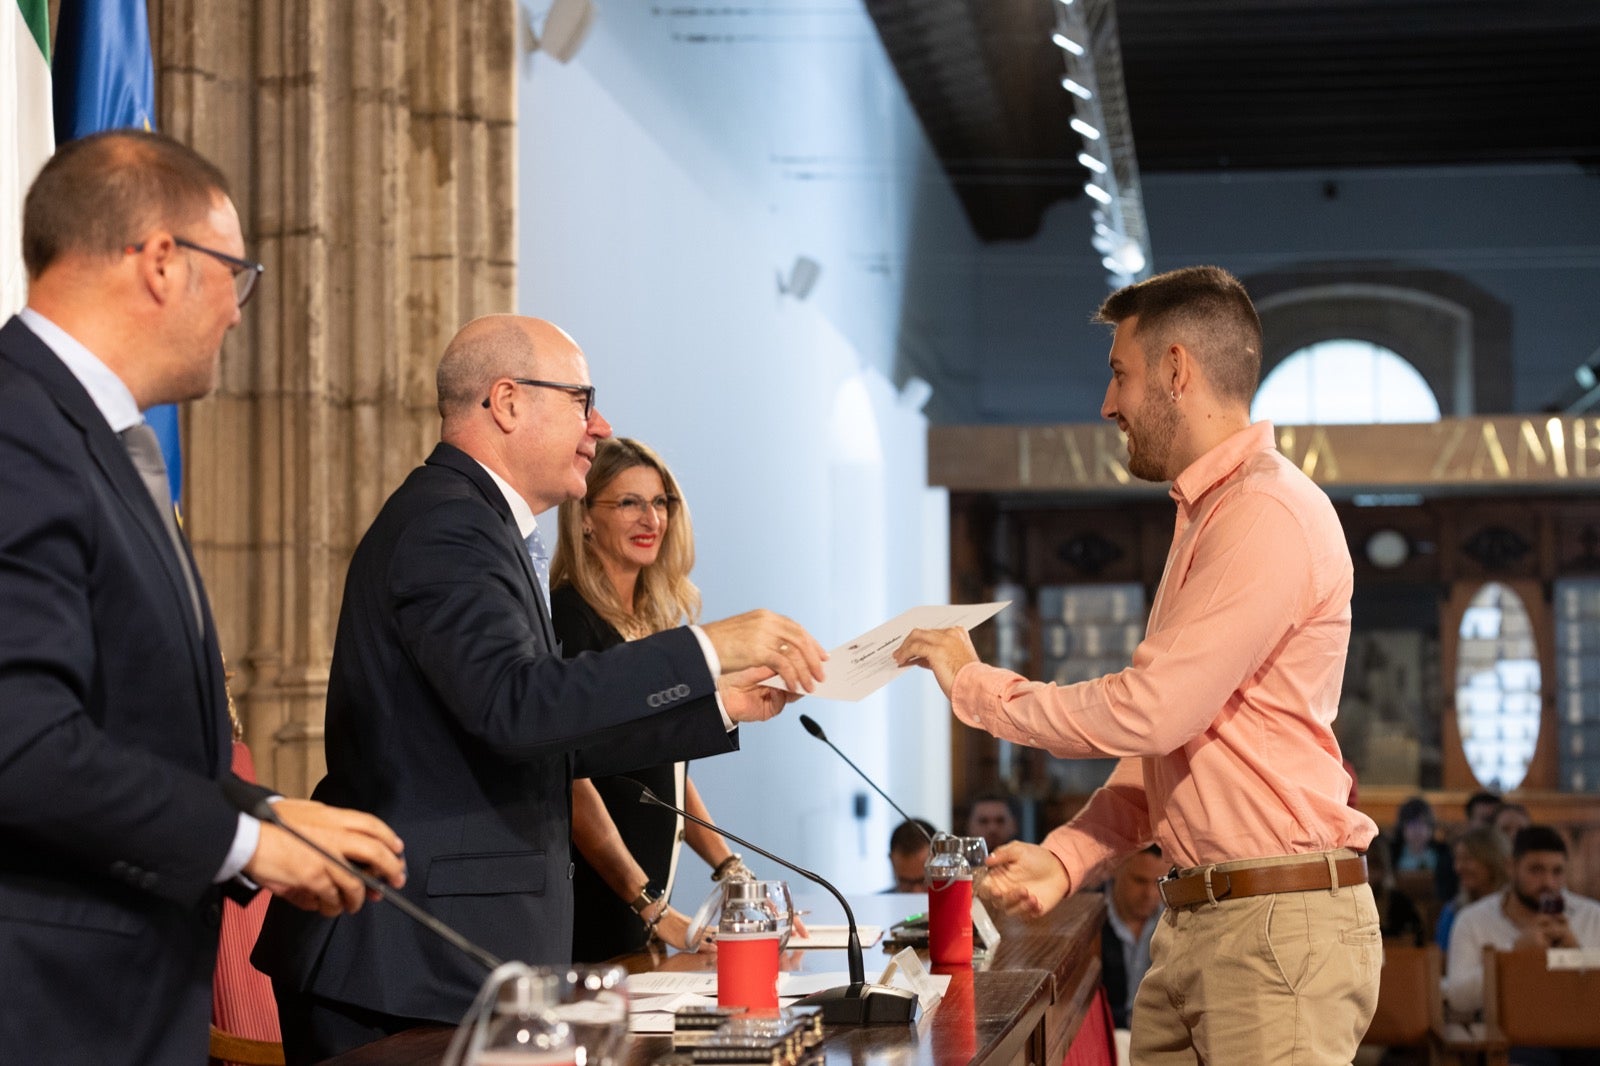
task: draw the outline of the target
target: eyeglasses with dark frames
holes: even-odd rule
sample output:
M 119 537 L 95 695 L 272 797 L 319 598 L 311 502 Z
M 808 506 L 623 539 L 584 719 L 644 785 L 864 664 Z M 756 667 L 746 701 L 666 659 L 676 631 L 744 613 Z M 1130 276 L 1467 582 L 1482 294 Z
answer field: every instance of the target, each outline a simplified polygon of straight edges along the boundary
M 230 269 L 236 296 L 236 306 L 242 308 L 252 295 L 257 282 L 266 268 L 261 263 L 227 254 L 174 235 L 172 240 L 178 246 L 207 255 L 219 261 Z M 128 251 L 138 253 L 143 251 L 145 243 L 128 246 Z
M 559 390 L 567 392 L 575 396 L 581 396 L 583 400 L 583 417 L 586 422 L 590 418 L 594 408 L 595 386 L 546 380 L 512 377 L 508 379 L 519 385 Z M 490 398 L 485 397 L 480 406 L 486 409 L 490 407 Z

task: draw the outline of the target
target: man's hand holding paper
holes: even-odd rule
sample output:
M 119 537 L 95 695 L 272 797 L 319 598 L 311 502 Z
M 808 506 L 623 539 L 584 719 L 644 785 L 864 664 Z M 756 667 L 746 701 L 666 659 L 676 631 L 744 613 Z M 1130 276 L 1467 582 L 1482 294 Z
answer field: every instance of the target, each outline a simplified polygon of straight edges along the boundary
M 938 605 L 913 608 L 831 651 L 828 655 L 831 667 L 830 676 L 808 692 L 812 696 L 844 701 L 859 701 L 902 674 L 917 656 L 901 657 L 901 653 L 916 634 L 957 633 L 972 661 L 978 658 L 965 634 L 967 630 L 987 620 L 1009 605 L 1009 601 L 973 605 Z M 764 684 L 782 686 L 780 679 L 774 678 Z

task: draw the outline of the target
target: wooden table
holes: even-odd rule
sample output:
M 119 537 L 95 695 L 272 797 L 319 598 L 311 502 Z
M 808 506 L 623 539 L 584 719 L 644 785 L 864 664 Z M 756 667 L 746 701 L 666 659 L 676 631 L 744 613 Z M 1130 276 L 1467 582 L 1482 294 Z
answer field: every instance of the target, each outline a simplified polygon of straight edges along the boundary
M 997 953 L 971 970 L 935 970 L 953 976 L 944 1000 L 916 1026 L 835 1027 L 828 1030 L 823 1046 L 829 1066 L 881 1063 L 885 1066 L 1059 1066 L 1100 981 L 1099 933 L 1105 906 L 1101 896 L 1091 893 L 1069 899 L 1053 912 L 1038 920 L 997 919 L 1003 938 Z M 331 1059 L 324 1066 L 430 1066 L 438 1062 L 453 1035 L 449 1028 L 427 1028 L 400 1034 Z M 924 896 L 883 895 L 851 900 L 858 923 L 887 927 L 926 906 Z M 680 954 L 665 956 L 641 954 L 620 959 L 633 973 L 651 970 L 688 971 L 714 969 L 714 958 Z M 837 949 L 786 952 L 782 968 L 800 972 L 845 971 L 845 954 Z M 666 1036 L 632 1036 L 627 1066 L 646 1066 L 671 1046 Z M 843 923 L 836 902 L 810 899 L 817 924 Z M 869 981 L 881 971 L 891 953 L 880 945 L 866 950 L 866 970 Z

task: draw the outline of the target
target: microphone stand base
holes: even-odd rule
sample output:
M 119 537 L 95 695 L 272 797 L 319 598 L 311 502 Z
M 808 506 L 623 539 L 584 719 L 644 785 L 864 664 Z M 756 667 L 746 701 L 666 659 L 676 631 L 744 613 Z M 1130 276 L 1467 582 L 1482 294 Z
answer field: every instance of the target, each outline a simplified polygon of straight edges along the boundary
M 920 1006 L 917 996 L 911 992 L 888 986 L 862 983 L 827 989 L 799 1000 L 797 1005 L 820 1007 L 824 1025 L 846 1025 L 911 1024 L 918 1018 Z

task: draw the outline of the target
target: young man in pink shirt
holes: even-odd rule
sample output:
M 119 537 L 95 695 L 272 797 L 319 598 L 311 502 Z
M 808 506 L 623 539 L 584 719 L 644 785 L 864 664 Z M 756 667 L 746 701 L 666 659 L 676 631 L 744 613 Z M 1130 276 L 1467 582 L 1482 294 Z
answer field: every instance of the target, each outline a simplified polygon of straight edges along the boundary
M 1151 946 L 1152 964 L 1134 1001 L 1132 1051 L 1139 1064 L 1261 1062 L 1350 1063 L 1375 1006 L 1381 960 L 1380 931 L 1362 854 L 1378 830 L 1371 820 L 1346 804 L 1351 782 L 1332 731 L 1348 643 L 1352 568 L 1342 530 L 1327 495 L 1276 451 L 1270 423 L 1250 424 L 1249 409 L 1260 371 L 1260 322 L 1242 285 L 1221 268 L 1176 270 L 1121 289 L 1104 302 L 1097 319 L 1114 327 L 1110 382 L 1101 412 L 1126 434 L 1130 472 L 1147 481 L 1171 481 L 1178 519 L 1145 637 L 1127 670 L 1076 685 L 1043 684 L 981 663 L 964 629 L 914 631 L 895 658 L 932 669 L 962 722 L 1067 758 L 1119 757 L 1122 761 L 1080 814 L 1038 845 L 1012 843 L 994 853 L 982 895 L 1007 910 L 1043 914 L 1071 892 L 1094 884 L 1093 870 L 1155 842 L 1177 868 L 1161 885 L 1167 907 Z

